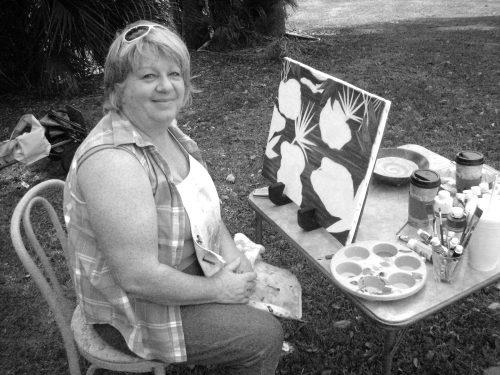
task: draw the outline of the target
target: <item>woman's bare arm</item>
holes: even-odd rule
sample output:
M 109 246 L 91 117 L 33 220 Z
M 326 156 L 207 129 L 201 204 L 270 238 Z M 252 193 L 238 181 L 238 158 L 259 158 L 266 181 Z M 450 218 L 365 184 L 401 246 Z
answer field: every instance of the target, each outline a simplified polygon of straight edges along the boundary
M 244 254 L 237 248 L 231 235 L 224 223 L 222 223 L 221 234 L 221 254 L 228 263 L 232 262 L 237 258 L 241 259 L 240 267 L 239 265 L 238 272 L 249 272 L 254 270 L 250 262 Z
M 78 182 L 87 205 L 93 230 L 116 281 L 125 291 L 159 304 L 192 304 L 212 302 L 229 303 L 246 303 L 256 277 L 254 273 L 235 274 L 234 270 L 239 266 L 240 261 L 230 262 L 226 267 L 210 278 L 188 275 L 158 261 L 157 212 L 148 177 L 142 167 L 133 156 L 122 150 L 106 149 L 91 156 L 82 164 L 78 172 Z

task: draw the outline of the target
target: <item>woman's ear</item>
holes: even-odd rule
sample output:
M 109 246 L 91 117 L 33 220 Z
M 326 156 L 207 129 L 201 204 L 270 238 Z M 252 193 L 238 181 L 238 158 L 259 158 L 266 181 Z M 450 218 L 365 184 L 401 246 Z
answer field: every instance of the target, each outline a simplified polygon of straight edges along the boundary
M 122 101 L 124 88 L 124 82 L 120 83 L 115 83 L 112 95 L 112 103 L 117 109 L 121 109 L 122 105 Z

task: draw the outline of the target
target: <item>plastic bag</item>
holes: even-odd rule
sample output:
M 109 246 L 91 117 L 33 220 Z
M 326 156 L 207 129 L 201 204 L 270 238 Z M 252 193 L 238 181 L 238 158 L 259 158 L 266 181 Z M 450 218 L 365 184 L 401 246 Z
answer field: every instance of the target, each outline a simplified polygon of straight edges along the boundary
M 249 305 L 261 310 L 267 311 L 274 315 L 282 318 L 295 319 L 300 320 L 302 316 L 301 286 L 297 278 L 290 271 L 268 264 L 262 260 L 261 255 L 266 249 L 261 245 L 256 244 L 249 239 L 242 233 L 238 233 L 233 237 L 237 248 L 247 256 L 257 274 L 256 289 L 254 293 L 250 298 Z

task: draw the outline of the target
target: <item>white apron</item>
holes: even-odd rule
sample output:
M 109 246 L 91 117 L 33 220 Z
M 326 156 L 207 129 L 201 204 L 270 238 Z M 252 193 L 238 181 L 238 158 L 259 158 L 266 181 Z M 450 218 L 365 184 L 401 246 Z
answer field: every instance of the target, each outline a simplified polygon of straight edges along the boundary
M 220 203 L 216 188 L 208 172 L 196 159 L 189 155 L 189 163 L 190 167 L 188 175 L 176 186 L 181 198 L 190 222 L 193 241 L 197 258 L 204 273 L 207 277 L 211 276 L 221 269 L 225 263 L 224 259 L 220 255 L 220 233 L 222 221 L 220 211 Z

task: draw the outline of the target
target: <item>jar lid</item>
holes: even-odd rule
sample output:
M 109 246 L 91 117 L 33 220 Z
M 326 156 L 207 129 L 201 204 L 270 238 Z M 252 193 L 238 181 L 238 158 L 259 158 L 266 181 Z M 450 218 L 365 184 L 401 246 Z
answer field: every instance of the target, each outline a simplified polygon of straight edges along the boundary
M 457 207 L 453 207 L 451 211 L 451 216 L 455 218 L 462 218 L 464 215 L 464 209 L 462 207 L 456 206 Z
M 456 154 L 455 161 L 458 164 L 466 166 L 473 166 L 482 165 L 484 162 L 484 157 L 482 153 L 474 151 L 462 151 Z
M 410 181 L 414 186 L 426 188 L 434 188 L 440 186 L 441 182 L 440 177 L 438 173 L 432 170 L 426 169 L 418 169 L 413 172 L 410 178 Z
M 432 237 L 430 242 L 431 246 L 440 246 L 441 244 L 440 240 L 436 237 Z
M 443 199 L 447 199 L 451 197 L 451 195 L 449 191 L 442 189 L 444 190 L 440 190 L 438 193 L 439 198 Z

